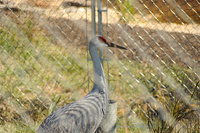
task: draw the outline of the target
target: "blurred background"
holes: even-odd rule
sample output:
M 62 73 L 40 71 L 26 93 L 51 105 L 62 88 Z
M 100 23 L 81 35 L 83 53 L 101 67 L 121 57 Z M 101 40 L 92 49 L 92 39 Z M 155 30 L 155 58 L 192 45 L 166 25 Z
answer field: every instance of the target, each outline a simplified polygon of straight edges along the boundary
M 133 133 L 152 132 L 178 132 L 199 133 L 200 129 L 200 91 L 199 87 L 200 65 L 200 2 L 195 0 L 102 0 L 102 7 L 106 12 L 102 13 L 103 36 L 109 41 L 127 48 L 127 50 L 104 49 L 104 58 L 110 61 L 104 61 L 104 69 L 109 82 L 110 98 L 117 101 L 117 132 L 122 133 L 135 132 Z M 93 65 L 87 50 L 88 44 L 92 36 L 91 5 L 91 0 L 0 0 L 0 132 L 19 133 L 30 133 L 35 132 L 43 120 L 50 114 L 57 109 L 67 104 L 75 101 L 83 97 L 92 89 L 93 83 Z M 96 22 L 98 21 L 97 10 L 96 8 Z

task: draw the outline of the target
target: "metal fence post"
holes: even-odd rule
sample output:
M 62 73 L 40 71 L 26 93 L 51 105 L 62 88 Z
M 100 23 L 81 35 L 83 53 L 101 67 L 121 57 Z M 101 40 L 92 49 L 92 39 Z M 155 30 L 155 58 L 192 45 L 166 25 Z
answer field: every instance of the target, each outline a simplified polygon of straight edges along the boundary
M 98 0 L 98 33 L 99 35 L 103 35 L 102 24 L 102 0 Z M 99 49 L 99 54 L 100 60 L 102 64 L 103 67 L 103 49 L 101 49 L 103 48 Z
M 92 20 L 92 37 L 96 36 L 96 25 L 95 12 L 95 0 L 92 0 L 91 3 L 91 8 L 92 16 L 91 14 Z
M 116 133 L 116 129 L 117 113 L 117 102 L 112 100 L 109 100 L 109 102 L 108 109 L 106 114 L 102 120 L 99 127 L 96 132 L 99 133 Z M 102 18 L 102 12 L 106 12 L 108 10 L 102 10 L 102 0 L 98 0 L 98 31 L 99 35 L 103 35 Z M 103 49 L 100 49 L 99 52 L 100 59 L 103 66 L 103 60 L 104 62 L 103 55 Z

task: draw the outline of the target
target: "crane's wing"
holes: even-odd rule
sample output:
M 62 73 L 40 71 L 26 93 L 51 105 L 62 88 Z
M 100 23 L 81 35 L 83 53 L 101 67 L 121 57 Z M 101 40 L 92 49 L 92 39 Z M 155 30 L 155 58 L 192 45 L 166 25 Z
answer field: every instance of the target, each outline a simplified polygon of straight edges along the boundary
M 85 133 L 91 133 L 95 131 L 99 125 L 102 119 L 105 112 L 106 111 L 103 111 L 106 105 L 105 104 L 105 100 L 104 96 L 99 93 L 91 93 L 91 94 L 73 103 L 67 105 L 57 110 L 46 118 L 42 124 L 40 126 L 37 132 L 38 133 L 46 133 L 57 132 L 78 133 L 82 132 Z

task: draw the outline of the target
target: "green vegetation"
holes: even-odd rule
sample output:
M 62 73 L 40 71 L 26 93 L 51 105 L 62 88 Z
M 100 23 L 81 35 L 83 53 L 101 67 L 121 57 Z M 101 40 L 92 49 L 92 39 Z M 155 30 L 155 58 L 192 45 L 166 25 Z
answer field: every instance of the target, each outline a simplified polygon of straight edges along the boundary
M 10 27 L 8 32 L 8 27 L 0 27 L 0 104 L 0 132 L 12 132 L 21 133 L 34 132 L 42 121 L 51 113 L 58 108 L 77 100 L 84 96 L 88 93 L 88 75 L 86 67 L 86 55 L 81 53 L 75 48 L 70 47 L 66 48 L 53 42 L 53 36 L 46 36 L 46 32 L 43 28 L 39 33 L 36 26 L 31 20 L 27 19 L 25 24 Z M 117 126 L 120 133 L 125 132 L 124 125 L 125 121 L 129 132 L 145 132 L 150 129 L 153 132 L 178 132 L 180 125 L 189 132 L 197 132 L 200 126 L 199 119 L 196 109 L 199 108 L 199 100 L 200 94 L 198 86 L 199 80 L 193 72 L 185 68 L 180 68 L 177 66 L 170 66 L 170 70 L 164 67 L 161 71 L 165 73 L 166 77 L 152 64 L 148 64 L 135 61 L 130 62 L 123 60 L 119 63 L 113 59 L 110 62 L 110 82 L 111 97 L 119 102 Z M 161 106 L 165 110 L 175 119 L 166 122 L 160 115 L 158 106 L 153 104 L 150 97 L 151 95 Z M 177 91 L 178 87 L 182 88 L 188 97 L 183 97 Z M 171 87 L 169 82 L 172 82 L 176 85 Z M 88 67 L 92 68 L 92 63 L 90 62 Z M 186 98 L 191 104 L 188 103 L 183 99 Z M 170 77 L 177 80 L 174 81 L 170 80 Z M 21 31 L 21 34 L 17 29 L 18 27 Z M 81 50 L 86 53 L 86 49 Z M 89 77 L 92 77 L 92 73 L 90 73 Z M 90 83 L 90 88 L 92 87 L 92 83 Z M 131 3 L 127 3 L 126 7 Z
M 131 2 L 132 1 L 126 0 L 121 0 L 123 1 L 117 0 L 116 3 L 116 5 L 115 5 L 120 13 L 122 13 L 123 20 L 124 18 L 126 22 L 132 21 L 133 19 L 132 15 L 135 13 L 135 10 Z
M 124 67 L 119 65 L 115 64 L 116 68 L 115 67 L 110 70 L 111 75 L 117 75 L 113 70 L 118 70 L 121 74 L 118 79 L 126 79 L 119 83 L 120 85 L 120 92 L 117 92 L 116 97 L 120 96 L 123 100 L 122 107 L 123 108 L 119 107 L 118 114 L 118 127 L 119 125 L 118 132 L 124 132 L 123 121 L 123 112 L 125 112 L 126 120 L 126 125 L 128 125 L 128 132 L 147 132 L 147 127 L 152 132 L 178 132 L 178 130 L 184 130 L 188 132 L 197 132 L 200 126 L 199 119 L 199 115 L 196 110 L 200 107 L 199 104 L 200 91 L 199 90 L 199 81 L 197 77 L 195 79 L 195 74 L 184 67 L 181 72 L 176 66 L 171 66 L 170 71 L 164 67 L 161 71 L 166 73 L 167 77 L 165 77 L 155 69 L 154 70 L 155 66 L 148 64 L 143 65 L 140 63 L 132 61 L 133 65 L 131 67 L 130 62 L 122 61 L 124 66 L 135 75 L 130 75 L 130 73 L 127 73 Z M 166 110 L 173 119 L 171 119 L 167 122 L 162 116 L 162 110 Z M 171 72 L 172 71 L 177 77 L 173 79 L 179 78 L 182 82 L 178 84 L 178 80 L 174 81 L 169 78 L 174 76 Z M 182 94 L 178 91 L 178 87 L 184 89 L 185 95 L 180 95 Z M 116 81 L 112 81 L 115 79 L 111 79 L 110 84 L 116 88 Z M 151 102 L 152 96 L 159 104 Z M 193 84 L 188 78 L 192 79 L 196 84 Z M 175 86 L 169 86 L 172 82 Z M 187 92 L 189 89 L 192 93 Z M 186 89 L 184 86 L 190 87 Z M 140 81 L 139 84 L 136 80 Z M 188 77 L 186 78 L 185 73 Z M 189 102 L 190 104 L 186 103 Z
M 0 124 L 2 125 L 0 128 L 0 132 L 4 131 L 9 132 L 34 132 L 40 123 L 59 106 L 60 107 L 79 99 L 79 98 L 84 96 L 88 91 L 87 71 L 85 69 L 83 65 L 86 60 L 84 56 L 82 60 L 75 59 L 79 57 L 79 53 L 75 58 L 72 54 L 77 49 L 70 48 L 66 49 L 61 46 L 52 45 L 52 37 L 47 38 L 43 33 L 37 32 L 36 28 L 31 21 L 27 19 L 25 26 L 20 25 L 11 27 L 8 33 L 6 27 L 1 27 L 0 32 L 0 62 L 1 66 L 0 71 L 0 99 L 1 103 L 0 110 Z M 21 28 L 21 33 L 16 30 Z

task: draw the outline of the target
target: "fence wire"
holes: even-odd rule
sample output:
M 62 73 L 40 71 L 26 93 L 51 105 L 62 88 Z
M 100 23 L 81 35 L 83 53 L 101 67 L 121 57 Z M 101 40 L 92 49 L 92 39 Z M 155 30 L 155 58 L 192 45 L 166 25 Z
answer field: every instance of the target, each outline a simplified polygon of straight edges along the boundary
M 109 86 L 111 98 L 117 101 L 118 105 L 118 109 L 117 132 L 200 132 L 200 92 L 198 84 L 200 79 L 200 3 L 196 0 L 110 0 L 106 1 L 102 0 L 103 9 L 108 8 L 107 12 L 102 14 L 103 32 L 104 37 L 113 42 L 127 48 L 128 50 L 119 50 L 109 49 L 109 62 L 107 67 L 104 63 L 105 72 L 109 77 Z M 92 69 L 92 62 L 87 62 L 87 52 L 88 40 L 92 38 L 91 19 L 91 1 L 79 0 L 0 0 L 0 112 L 0 132 L 35 132 L 43 120 L 50 114 L 57 109 L 67 104 L 75 101 L 83 97 L 91 90 L 93 78 Z M 88 87 L 88 81 L 91 82 Z

